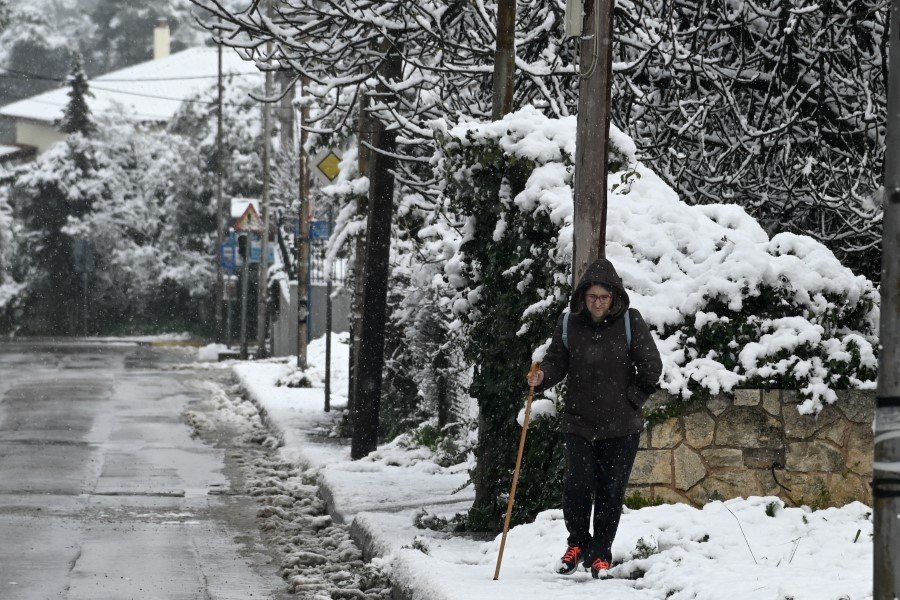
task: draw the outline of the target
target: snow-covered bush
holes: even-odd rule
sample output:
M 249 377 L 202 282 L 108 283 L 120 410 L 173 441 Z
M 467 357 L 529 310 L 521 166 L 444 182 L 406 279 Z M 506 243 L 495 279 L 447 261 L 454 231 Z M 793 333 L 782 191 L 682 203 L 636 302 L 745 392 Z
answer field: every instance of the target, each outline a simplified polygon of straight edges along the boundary
M 843 267 L 829 250 L 814 240 L 785 232 L 770 238 L 742 208 L 732 205 L 687 206 L 660 178 L 636 160 L 634 142 L 615 128 L 611 131 L 607 256 L 617 267 L 633 303 L 652 327 L 664 360 L 663 389 L 684 398 L 746 387 L 794 388 L 806 398 L 799 410 L 813 413 L 835 398 L 835 388 L 872 388 L 875 378 L 876 291 L 871 282 Z M 423 233 L 448 253 L 444 280 L 458 290 L 452 304 L 468 358 L 477 368 L 471 391 L 480 406 L 480 458 L 511 453 L 515 418 L 532 349 L 546 341 L 569 297 L 572 253 L 572 161 L 575 150 L 575 118 L 550 119 L 527 107 L 494 123 L 464 123 L 452 128 L 437 124 L 443 149 L 436 159 L 445 184 L 445 209 L 462 218 L 458 232 L 441 225 L 438 217 Z M 496 472 L 480 473 L 474 473 L 477 495 L 475 509 L 498 508 L 506 479 Z
M 808 401 L 801 406 L 801 412 L 818 412 L 824 402 L 835 401 L 834 389 L 874 389 L 878 294 L 872 282 L 842 266 L 828 249 L 811 238 L 785 233 L 769 238 L 756 221 L 737 205 L 689 206 L 636 158 L 632 141 L 613 128 L 612 139 L 607 257 L 617 266 L 633 303 L 649 322 L 664 356 L 663 388 L 684 398 L 704 389 L 711 393 L 749 387 L 798 389 Z M 499 152 L 528 176 L 522 189 L 501 190 L 500 207 L 493 210 L 492 239 L 500 243 L 506 238 L 520 241 L 503 277 L 520 293 L 533 289 L 540 299 L 523 310 L 519 335 L 554 320 L 568 300 L 572 246 L 571 162 L 574 155 L 575 118 L 553 120 L 527 108 L 490 125 L 462 125 L 446 133 L 444 168 L 454 177 L 447 195 L 479 180 L 489 170 L 484 159 Z M 479 303 L 470 301 L 480 286 L 480 257 L 470 253 L 465 238 L 448 268 L 448 279 L 467 274 L 455 308 L 464 321 L 479 313 Z M 553 242 L 546 247 L 521 242 L 535 236 L 534 228 L 547 230 Z M 470 152 L 487 146 L 476 169 L 462 167 Z M 475 213 L 473 217 L 482 227 L 488 215 Z M 556 265 L 550 278 L 543 272 L 548 264 Z

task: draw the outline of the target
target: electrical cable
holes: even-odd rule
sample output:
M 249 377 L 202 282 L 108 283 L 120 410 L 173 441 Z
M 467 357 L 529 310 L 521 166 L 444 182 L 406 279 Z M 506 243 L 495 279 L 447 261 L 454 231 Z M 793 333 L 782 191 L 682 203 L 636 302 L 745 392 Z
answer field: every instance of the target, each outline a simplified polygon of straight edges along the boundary
M 579 74 L 580 79 L 586 79 L 592 76 L 597 66 L 599 59 L 600 33 L 600 10 L 599 3 L 604 0 L 594 0 L 593 5 L 594 28 L 593 35 L 594 40 L 593 43 L 591 64 L 585 74 Z
M 115 93 L 148 98 L 209 105 L 216 105 L 217 101 L 213 100 L 209 101 L 152 94 L 124 90 L 120 90 L 93 85 L 88 80 L 88 86 L 89 90 L 96 90 L 108 93 Z M 4 68 L 2 70 L 13 73 L 15 75 L 6 75 L 0 72 L 0 78 L 23 80 L 37 79 L 41 80 L 52 81 L 59 83 L 66 83 L 67 79 L 54 78 L 32 74 L 25 74 Z M 223 102 L 224 105 L 235 107 L 243 107 L 243 104 L 231 102 Z M 96 80 L 102 83 L 114 80 L 102 80 Z M 124 81 L 142 81 L 137 79 Z M 19 101 L 28 100 L 27 97 Z
M 186 80 L 207 79 L 217 79 L 218 75 L 179 76 L 173 77 L 143 78 L 108 78 L 100 74 L 93 80 L 103 82 L 157 82 Z M 59 82 L 66 82 L 68 78 L 53 77 L 36 73 L 14 69 L 6 67 L 0 67 L 0 70 L 16 75 L 22 76 L 23 78 L 36 79 Z M 258 70 L 257 72 L 235 73 L 223 73 L 223 77 L 234 77 L 255 76 L 261 74 Z

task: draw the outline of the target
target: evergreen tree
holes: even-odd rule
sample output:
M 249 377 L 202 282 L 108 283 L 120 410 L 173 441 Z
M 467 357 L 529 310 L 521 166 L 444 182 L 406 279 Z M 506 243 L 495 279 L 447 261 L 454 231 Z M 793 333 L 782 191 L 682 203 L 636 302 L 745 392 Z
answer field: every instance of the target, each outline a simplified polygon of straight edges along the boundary
M 57 125 L 61 132 L 68 134 L 77 133 L 84 135 L 89 135 L 96 132 L 96 126 L 91 118 L 90 109 L 87 103 L 87 96 L 94 96 L 90 91 L 79 53 L 74 53 L 72 60 L 69 74 L 66 81 L 70 89 L 68 94 L 69 102 L 65 108 L 63 117 L 58 121 Z
M 75 266 L 73 250 L 76 237 L 68 228 L 71 222 L 85 216 L 108 195 L 106 187 L 108 183 L 97 163 L 96 141 L 73 132 L 64 142 L 52 147 L 33 162 L 22 166 L 16 173 L 14 215 L 23 228 L 18 253 L 25 258 L 30 275 L 27 290 L 30 333 L 51 334 L 70 334 L 79 330 L 80 306 L 72 301 L 73 291 L 82 288 Z

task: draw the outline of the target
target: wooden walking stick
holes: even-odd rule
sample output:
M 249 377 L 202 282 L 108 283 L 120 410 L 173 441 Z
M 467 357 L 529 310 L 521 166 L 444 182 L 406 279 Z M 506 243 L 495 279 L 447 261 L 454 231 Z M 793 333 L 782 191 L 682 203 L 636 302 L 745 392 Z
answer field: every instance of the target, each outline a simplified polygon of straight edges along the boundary
M 516 493 L 523 454 L 525 445 L 527 430 L 529 423 L 531 408 L 534 395 L 534 387 L 532 384 L 527 400 L 523 424 L 521 431 L 515 468 L 506 513 L 502 537 L 493 580 L 498 580 L 503 555 Z M 533 362 L 529 374 L 529 380 L 539 369 L 541 365 L 537 362 Z

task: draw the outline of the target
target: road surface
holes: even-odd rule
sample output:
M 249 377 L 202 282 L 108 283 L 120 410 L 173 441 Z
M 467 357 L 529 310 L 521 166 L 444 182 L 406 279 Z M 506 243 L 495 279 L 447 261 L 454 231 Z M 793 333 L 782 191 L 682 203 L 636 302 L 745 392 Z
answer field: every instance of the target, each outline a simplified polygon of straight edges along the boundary
M 205 392 L 199 382 L 216 374 L 177 366 L 190 360 L 192 353 L 185 350 L 112 343 L 33 341 L 0 344 L 0 600 L 17 600 L 236 599 L 289 597 L 270 555 L 263 544 L 255 520 L 258 505 L 241 490 L 240 467 L 231 463 L 227 447 L 212 447 L 193 437 L 182 416 L 186 409 L 196 410 Z

